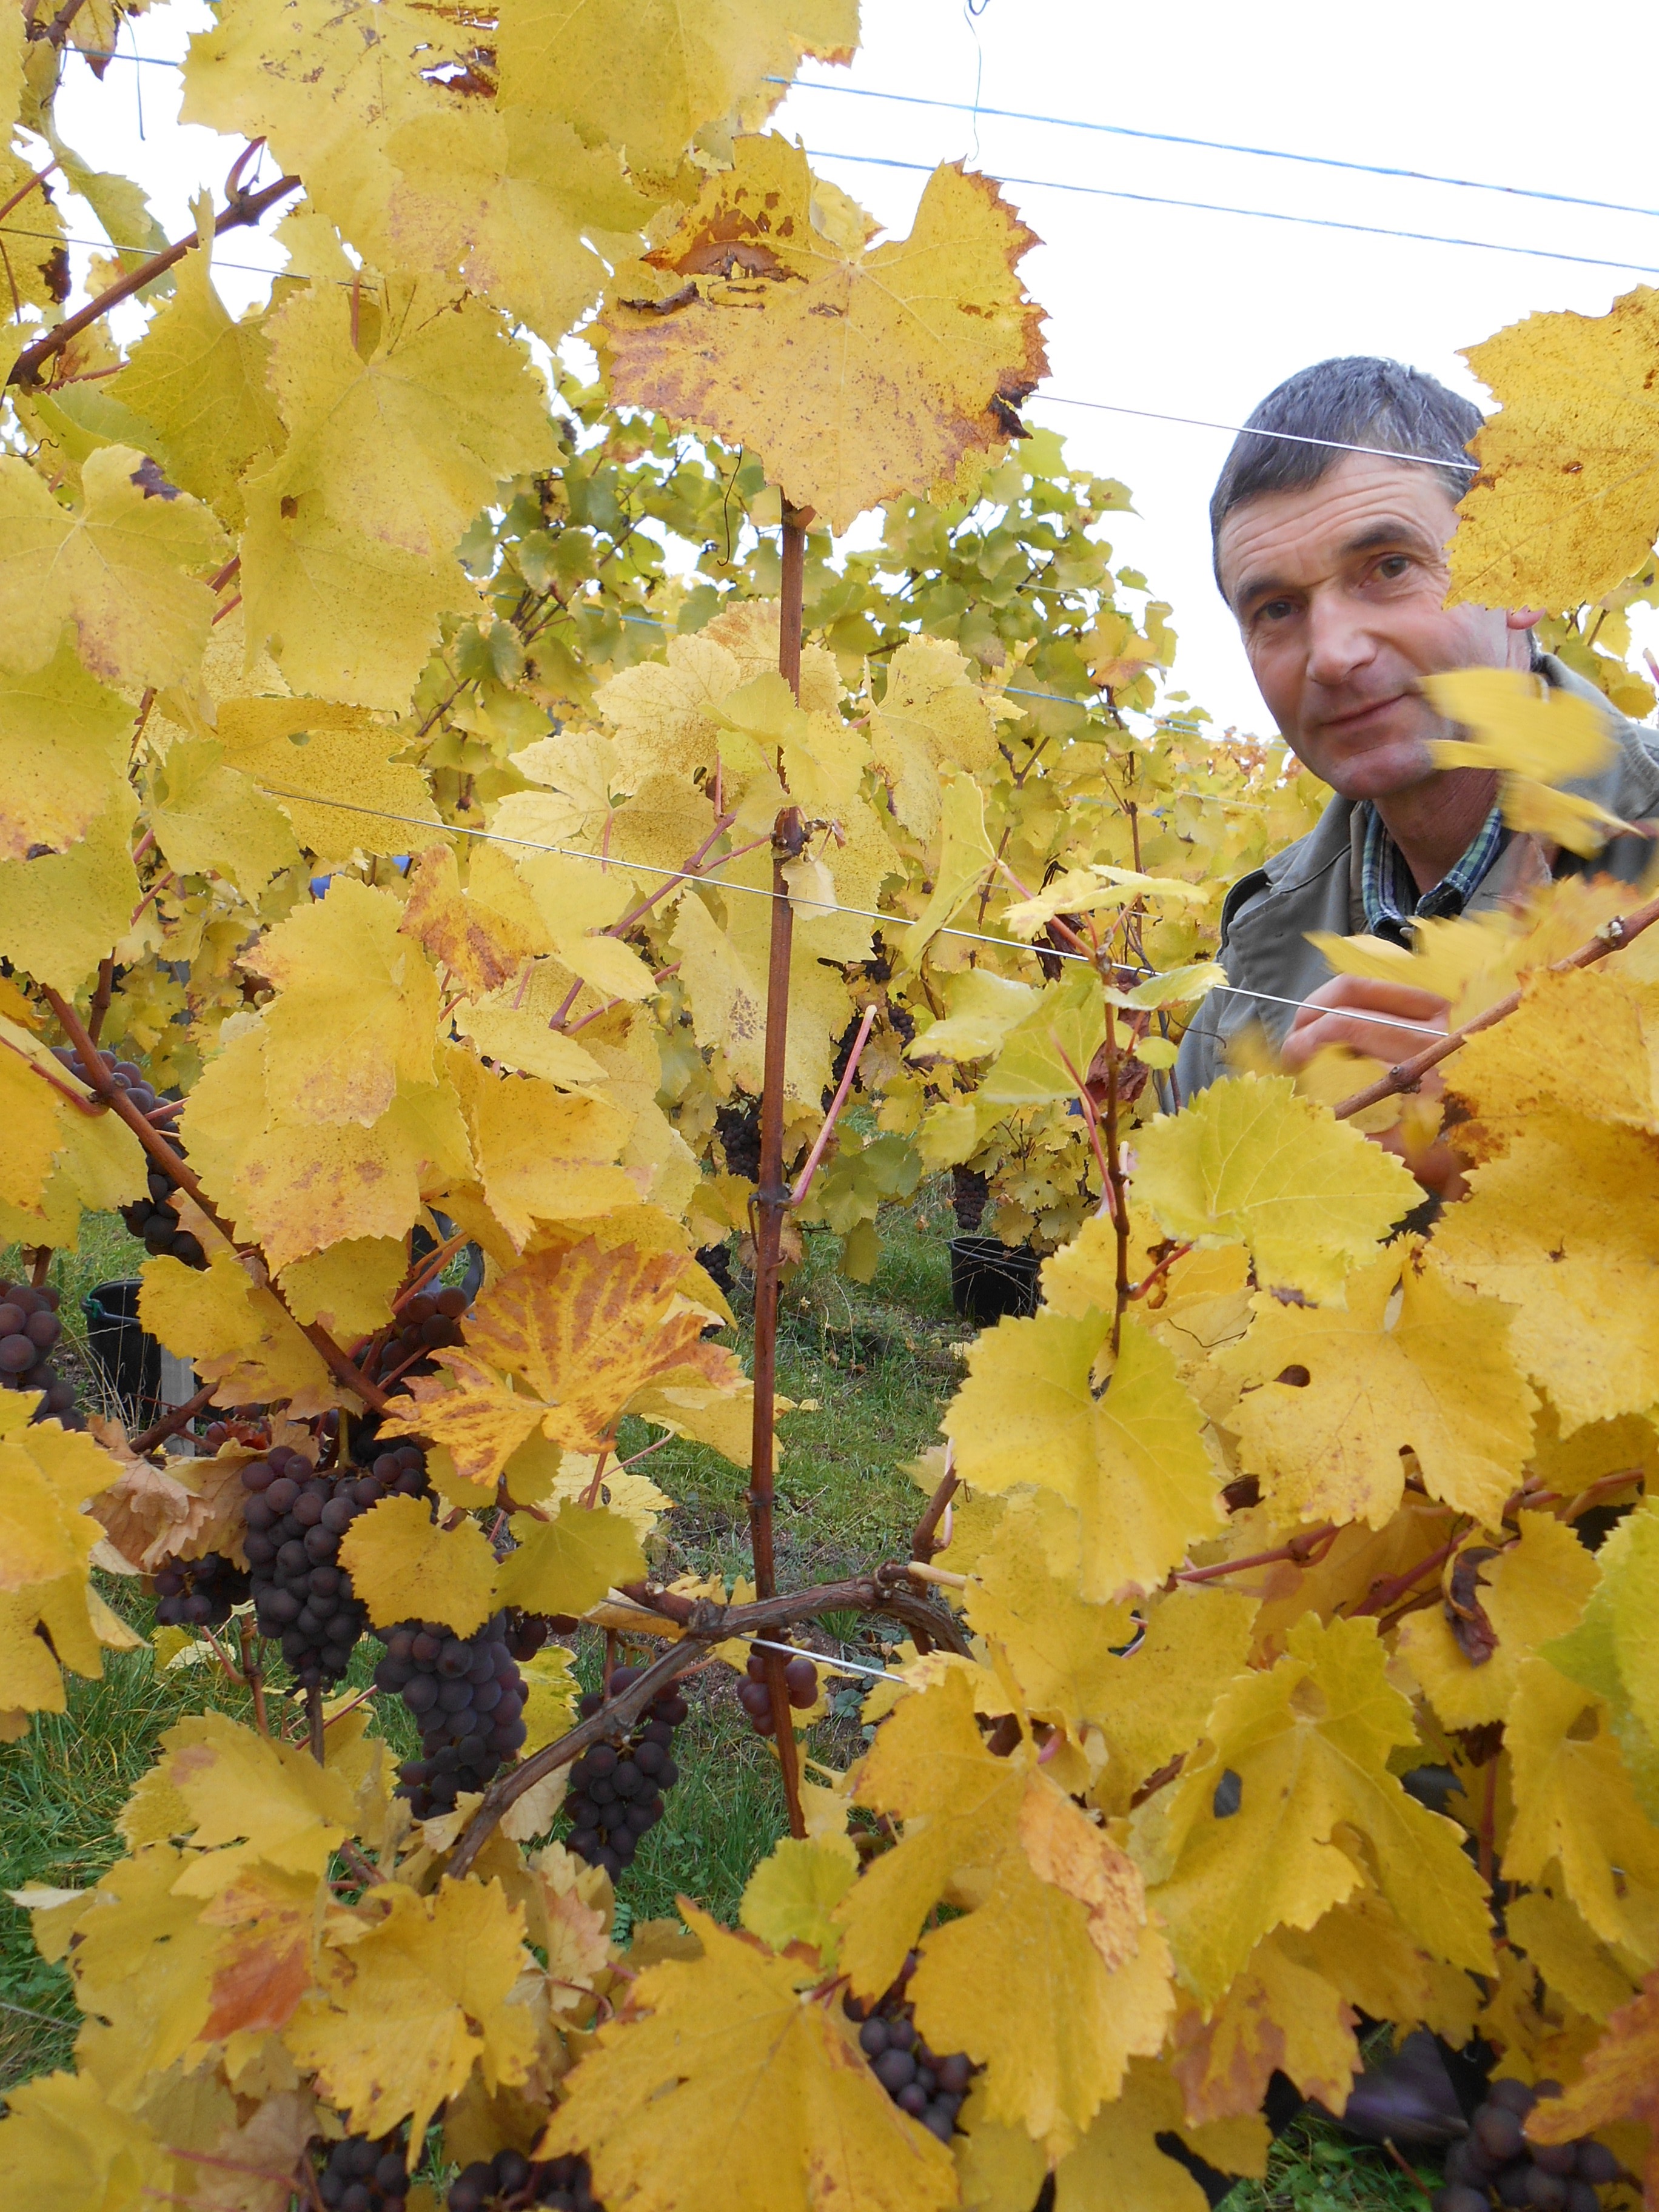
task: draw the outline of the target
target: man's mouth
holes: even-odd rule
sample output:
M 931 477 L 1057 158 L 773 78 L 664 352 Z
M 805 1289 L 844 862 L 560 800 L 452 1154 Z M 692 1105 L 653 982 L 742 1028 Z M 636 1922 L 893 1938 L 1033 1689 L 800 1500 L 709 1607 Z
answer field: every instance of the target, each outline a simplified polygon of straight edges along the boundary
M 1327 734 L 1345 737 L 1364 734 L 1390 709 L 1398 704 L 1400 695 L 1392 695 L 1342 714 L 1322 718 L 1322 727 Z

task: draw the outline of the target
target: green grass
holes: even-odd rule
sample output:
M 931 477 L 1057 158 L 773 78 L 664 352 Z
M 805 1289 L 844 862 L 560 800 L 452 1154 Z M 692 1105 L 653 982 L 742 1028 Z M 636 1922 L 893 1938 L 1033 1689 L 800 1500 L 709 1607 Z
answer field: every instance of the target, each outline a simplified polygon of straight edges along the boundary
M 962 1370 L 956 1350 L 968 1334 L 951 1316 L 946 1241 L 954 1230 L 946 1178 L 884 1216 L 882 1265 L 867 1287 L 838 1275 L 835 1239 L 809 1234 L 805 1260 L 784 1290 L 780 1327 L 780 1389 L 810 1406 L 783 1420 L 777 1523 L 780 1577 L 787 1585 L 832 1577 L 883 1557 L 903 1556 L 924 1497 L 901 1467 L 937 1440 L 938 1416 Z M 157 1674 L 147 1652 L 106 1656 L 100 1682 L 68 1678 L 68 1712 L 37 1717 L 28 1737 L 0 1751 L 0 1887 L 87 1887 L 120 1854 L 113 1822 L 167 1726 L 209 1703 L 246 1720 L 248 1698 L 206 1668 Z M 619 1922 L 672 1915 L 682 1893 L 730 1921 L 750 1869 L 786 1829 L 775 1755 L 746 1726 L 724 1670 L 712 1668 L 687 1685 L 690 1712 L 676 1741 L 681 1780 L 621 1886 Z M 1266 2182 L 1241 2184 L 1228 2200 L 1228 2212 L 1401 2212 L 1423 2200 L 1382 2154 L 1350 2142 L 1328 2123 L 1298 2122 L 1274 2148 Z M 713 1452 L 675 1440 L 641 1463 L 679 1505 L 668 1522 L 667 1571 L 747 1571 L 746 1474 Z M 0 1905 L 0 2086 L 70 2062 L 76 2018 L 67 1972 L 37 1957 L 24 1913 Z M 53 1255 L 50 1279 L 62 1291 L 66 1336 L 84 1346 L 80 1298 L 95 1282 L 137 1272 L 143 1254 L 112 1216 L 86 1223 L 78 1251 Z M 842 1713 L 814 1730 L 811 1749 L 838 1767 L 857 1753 L 856 1700 L 842 1699 Z M 398 1758 L 415 1750 L 414 1725 L 398 1700 L 384 1700 L 378 1723 Z M 146 1635 L 152 1608 L 131 1583 L 105 1594 Z M 580 1632 L 577 1670 L 592 1687 L 602 1665 L 602 1638 Z M 356 1654 L 349 1685 L 367 1684 L 380 1646 L 368 1642 Z M 850 1620 L 825 1624 L 835 1636 L 873 1645 L 870 1627 Z M 624 1428 L 623 1453 L 642 1449 L 654 1433 L 636 1422 Z M 748 1304 L 739 1291 L 736 1349 L 749 1355 Z M 23 1273 L 16 1249 L 0 1255 L 0 1275 Z

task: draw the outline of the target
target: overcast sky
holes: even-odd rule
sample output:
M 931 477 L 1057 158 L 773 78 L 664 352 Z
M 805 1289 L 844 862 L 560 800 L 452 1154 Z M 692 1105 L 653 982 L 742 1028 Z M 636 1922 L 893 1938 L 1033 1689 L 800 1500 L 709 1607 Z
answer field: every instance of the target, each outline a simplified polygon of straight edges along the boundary
M 1625 0 L 1599 9 L 1593 52 L 1559 11 L 1528 0 L 1397 0 L 1386 10 L 1284 0 L 1269 11 L 1215 4 L 1110 7 L 1092 0 L 985 0 L 975 19 L 963 0 L 865 0 L 865 44 L 851 71 L 810 68 L 776 119 L 897 236 L 907 231 L 923 176 L 833 156 L 860 155 L 923 164 L 963 156 L 1009 184 L 1006 193 L 1045 242 L 1023 264 L 1030 289 L 1046 307 L 1052 376 L 1031 413 L 1065 432 L 1079 462 L 1129 483 L 1139 514 L 1121 519 L 1115 544 L 1175 605 L 1179 678 L 1221 724 L 1267 726 L 1231 623 L 1210 579 L 1204 505 L 1228 442 L 1224 434 L 1057 404 L 1060 396 L 1236 423 L 1283 376 L 1328 354 L 1391 353 L 1484 399 L 1456 351 L 1538 308 L 1602 313 L 1622 291 L 1659 278 L 1659 215 L 1636 216 L 1188 148 L 813 89 L 820 82 L 988 106 L 1418 170 L 1659 210 L 1647 120 L 1659 91 L 1659 15 Z M 76 62 L 58 106 L 61 130 L 90 160 L 145 180 L 169 236 L 180 234 L 191 189 L 222 179 L 237 146 L 177 125 L 177 71 L 119 60 L 100 89 Z M 1052 188 L 1064 182 L 1554 251 L 1632 264 L 1612 269 L 1097 198 Z M 211 20 L 199 0 L 139 15 L 121 42 L 149 55 L 179 54 L 189 30 Z M 278 261 L 280 255 L 241 233 L 225 240 L 216 266 L 228 303 L 237 309 L 264 288 L 226 264 Z

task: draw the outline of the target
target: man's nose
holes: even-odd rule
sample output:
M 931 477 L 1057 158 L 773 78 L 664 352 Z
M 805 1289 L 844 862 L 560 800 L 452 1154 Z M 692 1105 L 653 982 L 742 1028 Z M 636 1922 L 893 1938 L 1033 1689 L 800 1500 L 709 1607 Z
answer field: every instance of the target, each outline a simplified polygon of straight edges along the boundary
M 1365 611 L 1341 590 L 1321 591 L 1312 595 L 1308 615 L 1309 652 L 1308 672 L 1310 680 L 1333 689 L 1346 683 L 1373 658 L 1376 646 L 1365 618 Z

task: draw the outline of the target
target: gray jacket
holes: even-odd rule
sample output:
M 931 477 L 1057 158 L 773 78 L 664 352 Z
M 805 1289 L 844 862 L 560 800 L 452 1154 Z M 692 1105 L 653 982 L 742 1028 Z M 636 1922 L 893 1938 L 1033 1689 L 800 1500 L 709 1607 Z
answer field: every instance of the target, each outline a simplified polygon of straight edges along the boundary
M 1360 890 L 1364 819 L 1356 803 L 1334 796 L 1313 830 L 1233 885 L 1223 906 L 1219 957 L 1236 990 L 1214 992 L 1200 1006 L 1182 1042 L 1175 1073 L 1182 1102 L 1229 1072 L 1225 1058 L 1229 1041 L 1257 1023 L 1275 1046 L 1282 1042 L 1298 1006 L 1334 972 L 1307 938 L 1310 931 L 1354 935 L 1365 928 Z M 1659 815 L 1659 733 L 1619 716 L 1600 691 L 1553 656 L 1544 655 L 1540 666 L 1547 682 L 1594 702 L 1603 713 L 1618 755 L 1601 774 L 1564 785 L 1630 822 Z M 1511 835 L 1468 902 L 1469 913 L 1492 908 L 1542 878 L 1546 866 L 1538 842 L 1529 835 Z M 1617 836 L 1588 863 L 1564 852 L 1554 872 L 1607 873 L 1632 883 L 1647 874 L 1655 848 L 1644 837 Z

